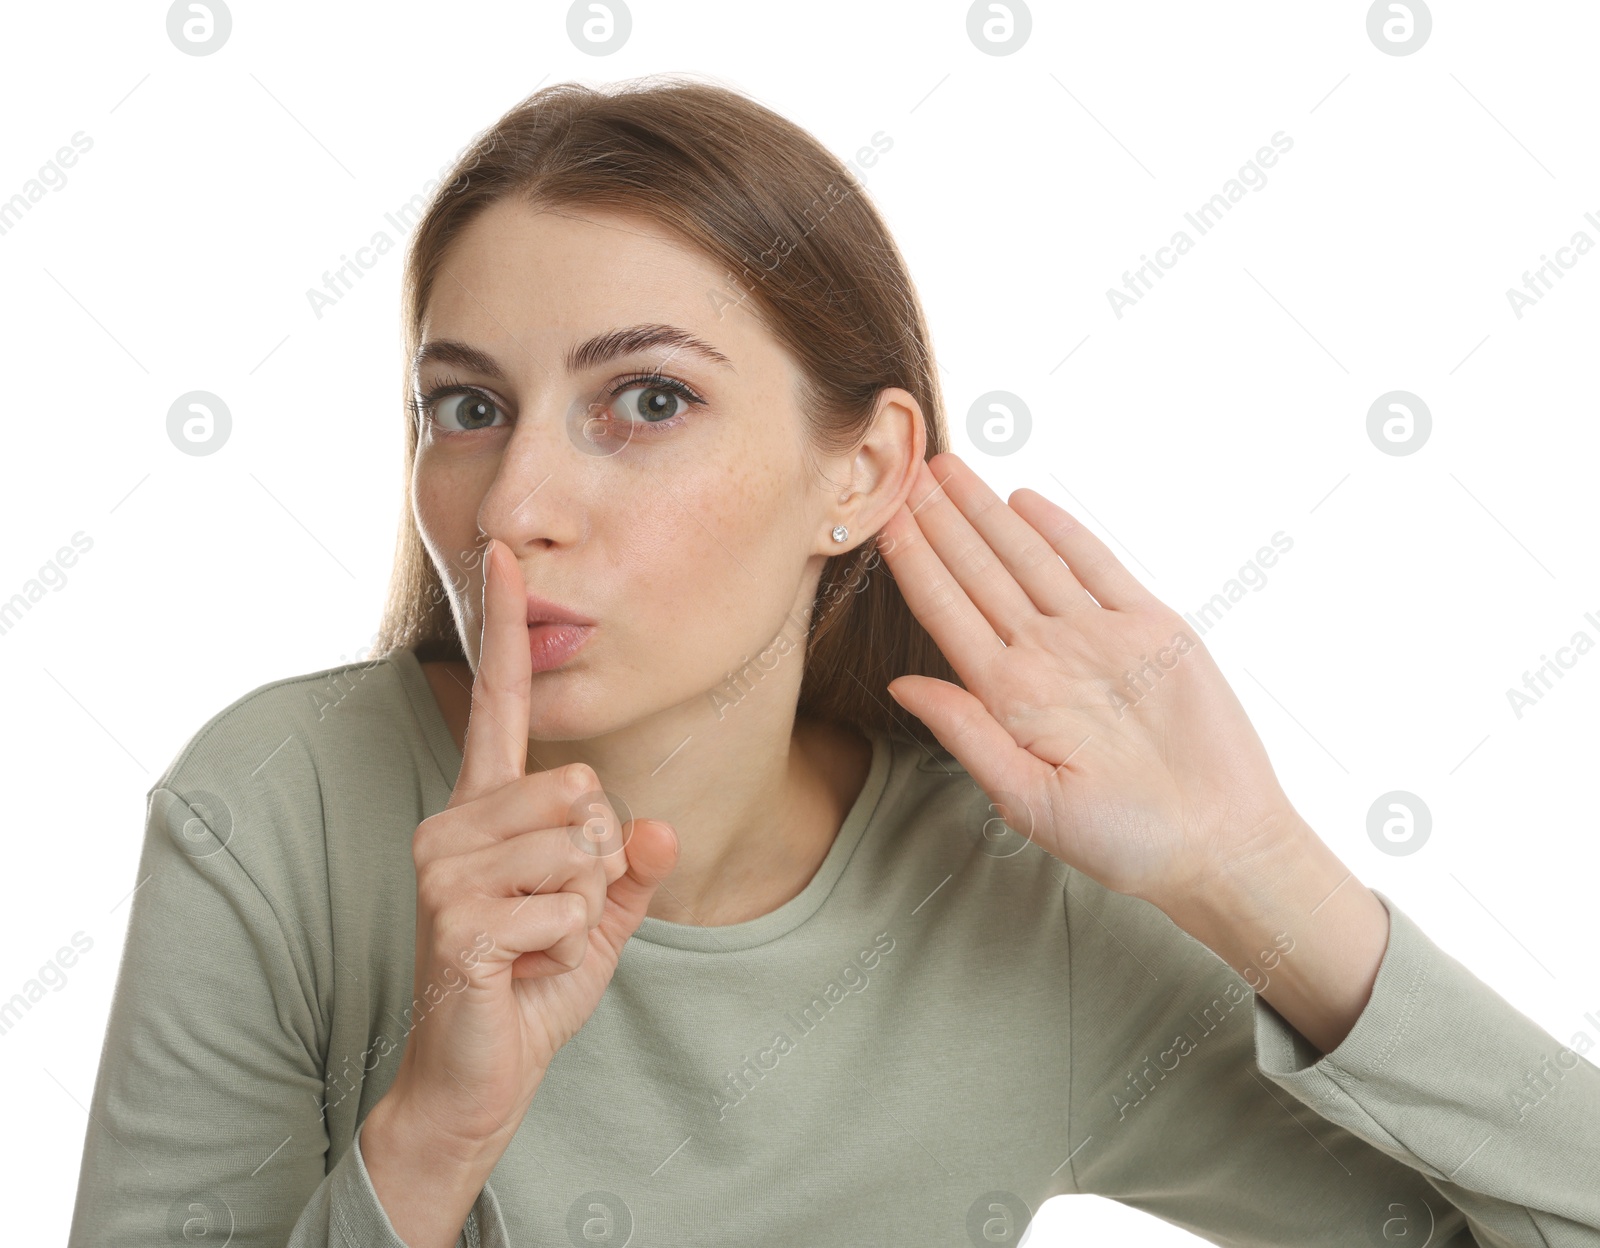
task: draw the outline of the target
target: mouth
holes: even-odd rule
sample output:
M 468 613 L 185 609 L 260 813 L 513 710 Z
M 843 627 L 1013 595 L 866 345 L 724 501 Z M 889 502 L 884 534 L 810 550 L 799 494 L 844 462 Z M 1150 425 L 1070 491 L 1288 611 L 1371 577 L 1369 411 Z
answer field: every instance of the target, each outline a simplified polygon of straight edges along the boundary
M 593 627 L 594 621 L 558 604 L 529 593 L 527 597 L 527 623 L 530 629 L 544 625 L 553 625 Z
M 595 630 L 595 626 L 543 621 L 538 621 L 529 625 L 529 644 L 533 672 L 547 671 L 564 665 L 580 650 Z

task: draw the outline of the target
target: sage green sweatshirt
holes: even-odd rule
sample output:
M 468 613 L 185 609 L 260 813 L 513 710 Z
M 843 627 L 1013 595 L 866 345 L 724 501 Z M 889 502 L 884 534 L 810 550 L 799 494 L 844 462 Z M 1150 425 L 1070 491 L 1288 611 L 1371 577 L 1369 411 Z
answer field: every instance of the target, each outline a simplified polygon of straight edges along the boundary
M 1342 1044 L 1321 1058 L 1242 978 L 1150 904 L 1107 890 L 989 819 L 988 800 L 950 755 L 896 734 L 873 733 L 871 773 L 814 879 L 777 910 L 741 924 L 706 928 L 645 918 L 593 1016 L 554 1059 L 531 1107 L 464 1224 L 457 1248 L 1012 1245 L 1052 1194 L 1106 1195 L 1223 1245 L 1600 1248 L 1600 1070 L 1583 1056 L 1589 1033 L 1563 1046 L 1434 944 L 1387 896 L 1391 933 L 1370 1000 Z M 462 760 L 414 655 L 405 652 L 264 685 L 211 718 L 152 786 L 129 923 L 88 1122 L 68 1248 L 163 1248 L 192 1241 L 234 1248 L 402 1248 L 362 1165 L 360 1123 L 391 1083 L 408 1035 L 451 988 L 440 984 L 413 1000 L 414 828 L 445 805 Z M 1294 953 L 1289 932 L 1261 972 Z

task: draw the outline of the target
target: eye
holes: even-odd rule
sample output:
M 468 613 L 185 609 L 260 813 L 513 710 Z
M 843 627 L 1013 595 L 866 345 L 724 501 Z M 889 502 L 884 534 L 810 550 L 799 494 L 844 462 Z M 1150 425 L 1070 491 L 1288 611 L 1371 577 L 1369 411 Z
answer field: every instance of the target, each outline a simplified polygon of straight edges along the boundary
M 608 410 L 626 425 L 654 427 L 675 427 L 682 424 L 690 407 L 703 403 L 702 399 L 682 383 L 670 378 L 652 375 L 623 381 L 612 393 L 613 402 Z
M 470 432 L 508 423 L 504 412 L 495 401 L 483 392 L 472 387 L 457 385 L 448 385 L 437 388 L 422 395 L 412 406 L 419 417 L 428 416 L 438 428 L 447 433 Z

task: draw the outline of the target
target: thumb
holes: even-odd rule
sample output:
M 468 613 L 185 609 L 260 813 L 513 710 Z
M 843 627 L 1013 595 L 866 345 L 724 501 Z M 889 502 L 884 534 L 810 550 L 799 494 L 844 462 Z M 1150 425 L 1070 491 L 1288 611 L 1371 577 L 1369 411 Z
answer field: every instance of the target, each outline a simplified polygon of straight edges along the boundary
M 659 884 L 675 868 L 680 845 L 675 831 L 668 823 L 657 820 L 631 820 L 632 831 L 625 841 L 624 854 L 628 863 L 626 871 L 608 886 L 606 908 L 599 927 L 619 955 L 623 945 L 638 927 Z

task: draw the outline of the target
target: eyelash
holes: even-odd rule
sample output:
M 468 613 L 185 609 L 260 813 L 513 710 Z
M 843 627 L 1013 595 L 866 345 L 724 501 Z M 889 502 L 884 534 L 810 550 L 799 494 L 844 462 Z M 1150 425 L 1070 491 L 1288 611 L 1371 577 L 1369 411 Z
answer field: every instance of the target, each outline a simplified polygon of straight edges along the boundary
M 503 407 L 480 388 L 458 382 L 450 376 L 442 376 L 440 385 L 409 401 L 408 405 L 417 420 L 431 419 L 431 408 L 442 398 L 457 394 L 475 396 L 503 411 Z M 683 382 L 655 373 L 645 373 L 621 379 L 607 396 L 612 400 L 627 390 L 643 385 L 666 390 L 678 396 L 692 407 L 703 406 L 706 401 Z M 655 422 L 639 421 L 624 422 L 651 430 L 674 429 L 686 423 L 688 412 L 682 412 L 668 420 Z M 440 429 L 435 425 L 435 434 L 447 437 L 477 432 L 481 430 L 454 430 Z

